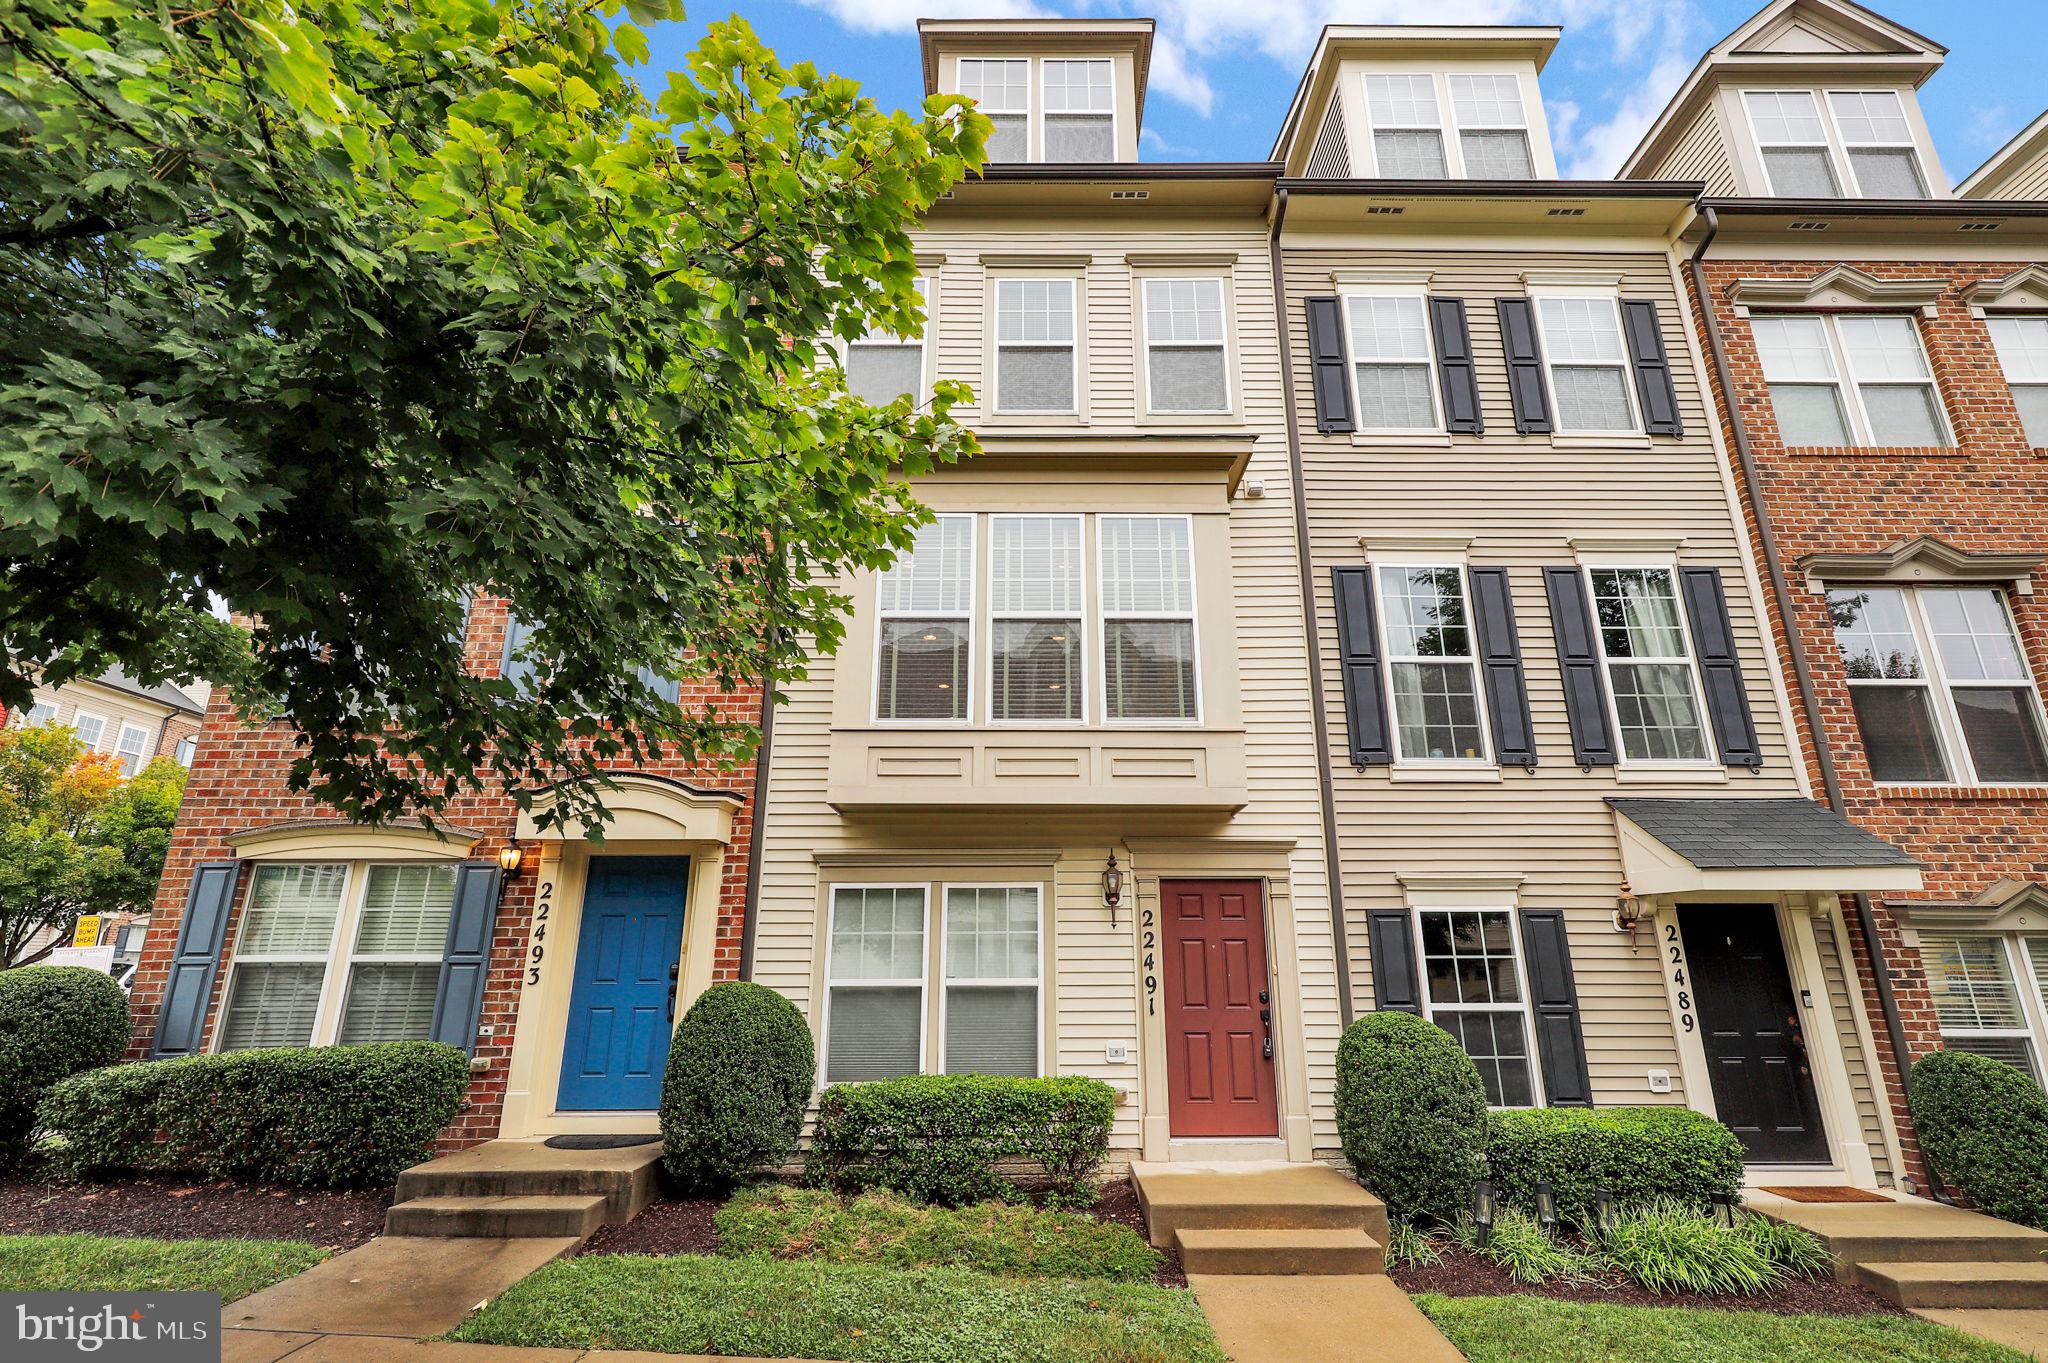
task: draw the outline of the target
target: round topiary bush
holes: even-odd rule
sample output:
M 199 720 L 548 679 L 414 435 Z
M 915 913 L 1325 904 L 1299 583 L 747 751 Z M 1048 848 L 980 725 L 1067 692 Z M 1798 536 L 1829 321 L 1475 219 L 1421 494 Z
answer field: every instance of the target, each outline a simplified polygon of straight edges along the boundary
M 1944 1181 L 1992 1216 L 2048 1230 L 2048 1095 L 2027 1073 L 2002 1062 L 1962 1051 L 1936 1050 L 1916 1060 L 1909 1071 L 1908 1104 L 1924 1153 Z
M 27 1153 L 38 1103 L 51 1086 L 70 1075 L 113 1064 L 121 1058 L 131 1034 L 128 996 L 107 974 L 81 967 L 31 966 L 0 972 L 0 1167 L 12 1166 Z
M 1486 1138 L 1487 1110 L 1483 1084 L 1471 1060 L 1448 1033 L 1417 1015 L 1382 1010 L 1365 1015 L 1345 1030 L 1337 1052 L 1336 1116 L 1342 1146 L 1364 1185 L 1384 1200 L 1392 1217 L 1407 1223 L 1455 1222 L 1468 1203 Z
M 804 1018 L 788 1000 L 772 989 L 745 981 L 713 984 L 687 1011 L 674 1032 L 664 1084 L 660 1116 L 665 1169 L 685 1189 L 714 1192 L 730 1188 L 764 1167 L 781 1165 L 795 1152 L 817 1067 L 813 1040 Z

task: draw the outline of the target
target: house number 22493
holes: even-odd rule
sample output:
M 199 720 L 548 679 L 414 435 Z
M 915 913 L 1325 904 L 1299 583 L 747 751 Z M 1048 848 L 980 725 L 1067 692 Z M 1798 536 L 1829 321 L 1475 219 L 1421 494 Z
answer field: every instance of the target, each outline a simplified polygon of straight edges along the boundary
M 530 986 L 539 984 L 541 977 L 541 964 L 545 957 L 546 948 L 545 943 L 551 911 L 553 888 L 552 882 L 543 881 L 538 890 L 535 909 L 535 923 L 531 936 L 532 945 L 529 950 L 529 962 L 525 984 Z

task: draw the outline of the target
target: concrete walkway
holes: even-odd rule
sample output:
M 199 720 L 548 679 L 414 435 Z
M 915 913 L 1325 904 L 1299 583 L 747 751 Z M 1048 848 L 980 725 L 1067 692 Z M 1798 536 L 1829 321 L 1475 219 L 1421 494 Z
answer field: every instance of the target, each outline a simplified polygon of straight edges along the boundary
M 413 1340 L 442 1333 L 462 1322 L 473 1310 L 546 1264 L 575 1250 L 581 1238 L 491 1240 L 476 1238 L 451 1239 L 386 1235 L 224 1307 L 223 1327 L 308 1335 L 375 1336 Z
M 1236 1363 L 1464 1363 L 1464 1357 L 1393 1282 L 1382 1274 L 1330 1276 L 1235 1276 L 1189 1275 L 1189 1281 L 1223 1348 Z
M 2048 1360 L 2048 1310 L 1929 1308 L 1915 1310 L 1915 1314 L 1937 1323 L 2007 1347 L 2031 1359 Z

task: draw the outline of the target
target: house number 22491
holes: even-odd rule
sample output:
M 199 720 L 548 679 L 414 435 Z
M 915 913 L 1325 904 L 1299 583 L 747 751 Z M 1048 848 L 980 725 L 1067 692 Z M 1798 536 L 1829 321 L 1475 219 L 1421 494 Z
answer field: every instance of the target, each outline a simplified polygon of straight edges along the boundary
M 550 915 L 553 890 L 552 882 L 543 881 L 538 890 L 535 909 L 535 923 L 531 936 L 532 944 L 529 950 L 529 963 L 525 983 L 530 986 L 539 984 L 541 977 L 541 967 L 546 951 L 545 943 Z
M 1147 1015 L 1156 1015 L 1158 980 L 1156 965 L 1157 935 L 1155 929 L 1155 911 L 1146 907 L 1140 914 L 1142 949 L 1142 963 L 1145 974 L 1143 978 Z

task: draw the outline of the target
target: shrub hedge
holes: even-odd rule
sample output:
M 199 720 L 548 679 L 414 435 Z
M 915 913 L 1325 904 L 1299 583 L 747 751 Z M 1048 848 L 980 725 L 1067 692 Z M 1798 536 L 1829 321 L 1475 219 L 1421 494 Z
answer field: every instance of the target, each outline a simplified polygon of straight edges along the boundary
M 1991 1216 L 2048 1230 L 2048 1094 L 2026 1074 L 2013 1066 L 1971 1053 L 1944 1049 L 1930 1052 L 1912 1063 L 1908 1083 L 1908 1104 L 1923 1151 L 1943 1180 Z
M 195 1172 L 211 1178 L 242 1177 L 301 1185 L 334 1187 L 380 1185 L 431 1154 L 436 1135 L 458 1114 L 468 1080 L 468 1056 L 457 1047 L 432 1042 L 395 1042 L 366 1045 L 250 1050 L 124 1065 L 73 1076 L 56 1085 L 40 1107 L 43 1126 L 66 1139 L 58 1167 L 74 1173 L 103 1169 Z
M 763 1168 L 780 1166 L 795 1153 L 816 1067 L 813 1039 L 802 1014 L 781 993 L 755 983 L 731 981 L 712 985 L 693 1003 L 675 1029 L 669 1053 L 659 1116 L 666 1172 L 686 1190 L 721 1192 Z
M 1447 1032 L 1417 1015 L 1380 1010 L 1361 1017 L 1344 1032 L 1337 1051 L 1336 1118 L 1342 1146 L 1363 1184 L 1384 1200 L 1392 1217 L 1407 1222 L 1455 1222 L 1469 1201 L 1486 1130 L 1486 1101 L 1482 1082 L 1471 1060 Z
M 1105 1155 L 1115 1107 L 1115 1090 L 1100 1081 L 1080 1077 L 1022 1078 L 975 1075 L 916 1075 L 896 1079 L 832 1086 L 823 1093 L 806 1168 L 807 1182 L 849 1193 L 884 1187 L 921 1201 L 957 1206 L 985 1200 L 1017 1201 L 1023 1194 L 1001 1166 L 1018 1162 L 1041 1169 L 1055 1201 L 1085 1206 L 1097 1192 L 1092 1177 Z
M 74 1074 L 118 1063 L 130 1037 L 130 1013 L 127 995 L 107 974 L 81 967 L 30 966 L 0 972 L 0 1168 L 10 1167 L 27 1153 L 36 1122 L 37 1106 L 51 1086 Z
M 1551 1182 L 1561 1216 L 1576 1217 L 1592 1205 L 1595 1189 L 1608 1188 L 1624 1203 L 1647 1203 L 1661 1198 L 1703 1209 L 1715 1193 L 1736 1197 L 1742 1180 L 1744 1150 L 1728 1127 L 1691 1109 L 1668 1107 L 1544 1108 L 1489 1113 L 1486 1155 L 1499 1194 L 1508 1204 L 1530 1210 L 1534 1204 L 1534 1186 L 1540 1179 Z

